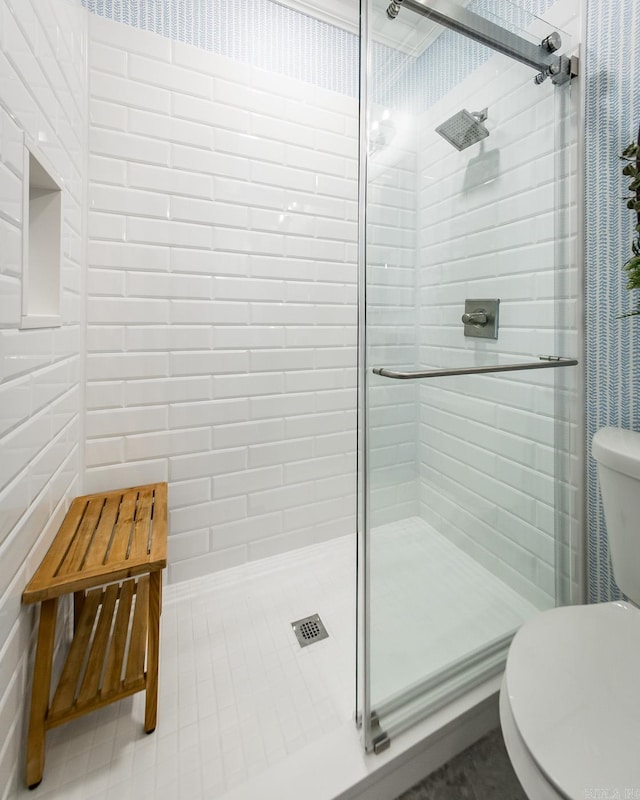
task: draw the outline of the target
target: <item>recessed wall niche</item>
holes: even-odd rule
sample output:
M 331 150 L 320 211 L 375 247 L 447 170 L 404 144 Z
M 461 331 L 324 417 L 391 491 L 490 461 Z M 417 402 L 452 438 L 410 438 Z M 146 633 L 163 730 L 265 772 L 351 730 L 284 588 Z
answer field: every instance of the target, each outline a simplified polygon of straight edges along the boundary
M 54 177 L 52 168 L 43 165 L 43 156 L 27 141 L 24 152 L 23 227 L 23 267 L 21 328 L 57 327 L 61 324 L 60 311 L 62 197 L 61 181 Z

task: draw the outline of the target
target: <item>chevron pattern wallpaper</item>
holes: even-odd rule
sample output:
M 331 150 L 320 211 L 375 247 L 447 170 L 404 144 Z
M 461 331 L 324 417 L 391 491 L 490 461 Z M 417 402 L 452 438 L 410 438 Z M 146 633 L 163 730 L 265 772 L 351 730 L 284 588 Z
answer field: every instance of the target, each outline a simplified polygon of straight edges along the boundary
M 358 36 L 267 0 L 82 0 L 83 5 L 96 15 L 148 31 L 268 70 L 317 85 L 330 90 L 353 96 L 358 94 Z
M 630 310 L 636 299 L 627 291 L 621 265 L 629 258 L 634 216 L 620 199 L 626 192 L 618 156 L 627 144 L 637 138 L 640 121 L 640 61 L 636 45 L 640 38 L 640 7 L 637 3 L 614 0 L 588 0 L 586 55 L 586 139 L 585 164 L 586 212 L 586 345 L 587 445 L 589 452 L 592 435 L 600 428 L 607 425 L 640 430 L 640 318 L 620 319 L 620 315 Z M 595 602 L 620 597 L 611 573 L 602 508 L 598 493 L 596 466 L 589 453 L 587 469 L 587 537 L 589 600 Z

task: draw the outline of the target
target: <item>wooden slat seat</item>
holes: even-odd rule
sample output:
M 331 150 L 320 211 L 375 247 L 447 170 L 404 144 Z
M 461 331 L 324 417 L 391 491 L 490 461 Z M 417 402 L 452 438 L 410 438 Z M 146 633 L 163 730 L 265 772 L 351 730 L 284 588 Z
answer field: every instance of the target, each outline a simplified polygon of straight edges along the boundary
M 161 589 L 161 571 L 166 565 L 167 515 L 167 483 L 158 483 L 79 497 L 73 501 L 60 529 L 38 569 L 23 593 L 23 604 L 42 602 L 34 671 L 27 752 L 27 785 L 33 789 L 42 779 L 46 730 L 141 690 L 146 690 L 145 731 L 152 732 L 156 727 Z M 53 698 L 49 703 L 58 597 L 74 593 L 74 635 Z
M 24 591 L 22 599 L 25 604 L 34 603 L 108 582 L 146 573 L 166 567 L 167 483 L 161 483 L 122 490 L 79 497 L 74 500 L 56 537 L 38 569 Z

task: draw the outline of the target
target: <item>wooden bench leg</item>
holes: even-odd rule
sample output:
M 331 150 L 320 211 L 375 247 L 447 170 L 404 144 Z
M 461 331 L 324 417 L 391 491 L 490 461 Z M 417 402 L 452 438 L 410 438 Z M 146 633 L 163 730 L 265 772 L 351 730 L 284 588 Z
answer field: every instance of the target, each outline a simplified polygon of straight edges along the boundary
M 146 684 L 145 717 L 145 733 L 154 732 L 157 721 L 158 681 L 160 620 L 162 577 L 161 571 L 154 571 L 149 574 L 149 591 L 148 602 L 149 606 L 148 631 L 147 667 Z
M 54 598 L 43 602 L 41 606 L 33 679 L 27 748 L 26 779 L 27 786 L 32 789 L 39 785 L 42 779 L 45 759 L 45 723 L 49 702 L 58 600 Z
M 84 603 L 85 599 L 85 591 L 78 591 L 74 593 L 74 613 L 73 617 L 74 623 L 74 635 L 77 630 L 78 624 Z

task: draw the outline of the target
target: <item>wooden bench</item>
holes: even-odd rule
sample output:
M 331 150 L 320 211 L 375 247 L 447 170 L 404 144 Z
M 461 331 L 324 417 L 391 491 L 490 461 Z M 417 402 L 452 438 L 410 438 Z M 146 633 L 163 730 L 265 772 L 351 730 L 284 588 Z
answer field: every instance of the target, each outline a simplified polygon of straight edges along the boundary
M 144 730 L 149 734 L 156 728 L 162 571 L 166 564 L 167 516 L 167 483 L 158 483 L 78 497 L 72 502 L 61 527 L 37 571 L 22 594 L 23 604 L 41 603 L 31 702 L 27 748 L 26 781 L 31 790 L 41 782 L 44 768 L 46 730 L 142 690 L 146 690 Z M 74 634 L 53 697 L 51 689 L 52 666 L 59 596 L 74 593 Z

